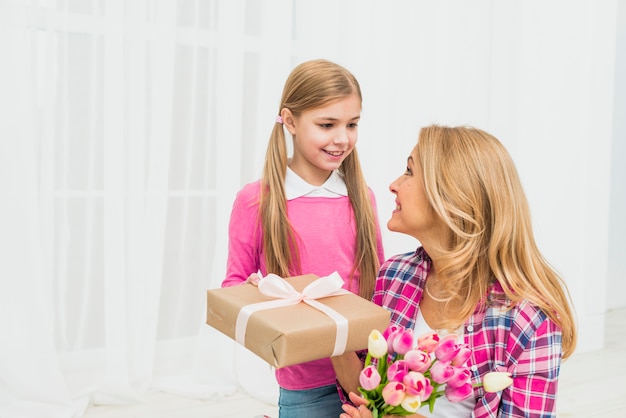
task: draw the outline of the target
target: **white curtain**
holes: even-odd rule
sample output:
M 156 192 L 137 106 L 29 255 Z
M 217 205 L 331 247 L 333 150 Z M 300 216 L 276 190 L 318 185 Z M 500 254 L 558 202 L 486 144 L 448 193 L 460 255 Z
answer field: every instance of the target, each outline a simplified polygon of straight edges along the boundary
M 417 243 L 383 228 L 394 203 L 386 185 L 401 173 L 420 126 L 430 123 L 473 124 L 501 138 L 514 157 L 527 188 L 540 244 L 550 261 L 565 274 L 577 304 L 583 350 L 602 345 L 601 325 L 606 307 L 606 262 L 608 241 L 609 179 L 617 1 L 578 0 L 513 2 L 493 1 L 225 0 L 0 0 L 0 349 L 0 417 L 80 417 L 89 403 L 134 403 L 149 390 L 161 390 L 214 400 L 239 388 L 267 402 L 276 402 L 276 388 L 270 368 L 234 342 L 204 325 L 206 289 L 218 287 L 225 269 L 228 216 L 234 196 L 243 184 L 258 178 L 284 80 L 296 63 L 321 56 L 345 65 L 359 78 L 365 98 L 358 145 L 365 174 L 378 199 L 387 256 L 413 248 Z
M 147 389 L 161 389 L 209 399 L 235 390 L 234 358 L 225 364 L 221 358 L 232 350 L 227 339 L 212 334 L 204 325 L 206 289 L 220 285 L 215 266 L 224 263 L 217 236 L 226 234 L 219 220 L 226 215 L 221 199 L 229 199 L 239 184 L 243 134 L 253 135 L 257 112 L 255 99 L 245 106 L 242 98 L 263 96 L 257 79 L 271 75 L 273 64 L 290 68 L 289 47 L 281 53 L 279 44 L 289 32 L 290 1 L 273 14 L 254 2 L 188 0 L 0 1 L 2 70 L 1 167 L 2 204 L 0 210 L 2 258 L 1 273 L 0 416 L 81 416 L 87 404 L 136 402 Z M 281 26 L 261 18 L 264 12 L 269 19 L 283 19 L 287 24 Z

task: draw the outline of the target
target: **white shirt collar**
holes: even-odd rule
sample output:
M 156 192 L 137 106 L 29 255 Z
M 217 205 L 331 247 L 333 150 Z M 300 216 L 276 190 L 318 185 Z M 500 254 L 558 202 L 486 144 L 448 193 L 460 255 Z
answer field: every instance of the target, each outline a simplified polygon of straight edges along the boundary
M 294 171 L 287 167 L 285 182 L 285 188 L 287 200 L 292 200 L 301 197 L 338 197 L 347 196 L 347 189 L 342 175 L 337 170 L 333 170 L 331 174 L 324 184 L 320 186 L 315 186 L 310 184 L 300 177 Z

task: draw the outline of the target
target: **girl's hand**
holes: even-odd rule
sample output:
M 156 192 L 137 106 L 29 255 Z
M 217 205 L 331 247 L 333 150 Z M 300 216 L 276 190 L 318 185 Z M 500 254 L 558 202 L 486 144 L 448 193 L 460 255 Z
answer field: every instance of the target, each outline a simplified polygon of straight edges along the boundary
M 256 273 L 251 273 L 253 274 L 250 274 L 245 282 L 246 283 L 250 283 L 254 285 L 254 286 L 258 286 L 258 284 L 260 280 L 260 276 Z

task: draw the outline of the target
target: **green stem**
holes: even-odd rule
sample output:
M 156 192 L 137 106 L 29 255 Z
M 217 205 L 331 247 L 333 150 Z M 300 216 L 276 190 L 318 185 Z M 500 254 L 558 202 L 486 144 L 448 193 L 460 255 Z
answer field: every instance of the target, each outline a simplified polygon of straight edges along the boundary
M 386 381 L 386 364 L 387 362 L 385 356 L 378 358 L 378 362 L 377 367 L 379 374 L 384 381 Z

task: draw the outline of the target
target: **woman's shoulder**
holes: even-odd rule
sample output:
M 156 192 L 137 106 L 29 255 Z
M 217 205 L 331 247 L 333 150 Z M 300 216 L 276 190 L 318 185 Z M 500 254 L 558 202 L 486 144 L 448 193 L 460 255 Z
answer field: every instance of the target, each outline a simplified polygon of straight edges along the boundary
M 417 250 L 399 254 L 390 257 L 381 265 L 379 276 L 407 276 L 403 273 L 411 272 L 411 276 L 416 272 L 418 267 L 422 267 L 427 260 L 429 260 L 427 254 L 424 252 L 423 247 L 419 247 Z
M 545 326 L 549 320 L 547 313 L 533 302 L 527 299 L 523 299 L 514 305 L 511 310 L 512 319 L 518 324 L 535 329 Z
M 418 264 L 426 261 L 430 261 L 430 259 L 424 250 L 422 245 L 415 250 L 407 252 L 394 255 L 388 258 L 385 262 L 385 264 L 389 264 L 401 262 L 414 263 Z
M 548 332 L 555 324 L 550 319 L 548 315 L 541 308 L 531 301 L 527 299 L 523 299 L 516 303 L 512 303 L 503 292 L 498 291 L 499 287 L 497 285 L 492 287 L 491 291 L 487 299 L 487 308 L 485 312 L 485 321 L 503 324 L 508 324 L 507 328 L 514 328 L 518 330 L 523 330 L 527 335 L 531 335 L 536 332 L 541 328 Z

